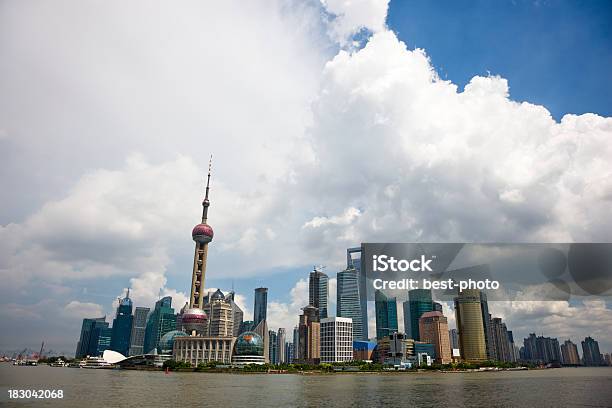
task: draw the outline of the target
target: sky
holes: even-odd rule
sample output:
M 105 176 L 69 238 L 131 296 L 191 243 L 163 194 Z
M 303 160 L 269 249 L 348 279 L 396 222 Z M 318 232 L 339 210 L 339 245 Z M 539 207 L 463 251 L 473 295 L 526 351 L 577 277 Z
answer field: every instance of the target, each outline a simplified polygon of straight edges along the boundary
M 0 206 L 0 350 L 37 349 L 43 340 L 54 351 L 74 353 L 82 317 L 113 316 L 117 298 L 129 287 L 136 306 L 152 306 L 160 294 L 173 296 L 175 308 L 183 306 L 190 283 L 194 244 L 189 233 L 200 217 L 205 175 L 210 155 L 214 155 L 209 221 L 216 233 L 209 252 L 206 287 L 236 290 L 246 317 L 253 315 L 252 290 L 259 286 L 269 287 L 269 327 L 293 328 L 307 299 L 307 276 L 314 265 L 323 264 L 330 277 L 331 310 L 335 309 L 335 273 L 344 267 L 346 248 L 368 242 L 610 242 L 612 238 L 612 128 L 609 72 L 611 50 L 608 2 L 501 2 L 497 8 L 486 2 L 303 1 L 150 3 L 146 2 L 22 2 L 10 0 L 0 3 L 0 60 L 9 62 L 0 65 L 0 187 L 4 192 Z M 592 298 L 583 302 L 514 302 L 489 306 L 521 338 L 533 331 L 578 342 L 588 334 L 600 340 L 604 351 L 611 351 L 611 303 Z M 445 305 L 451 327 L 454 313 Z

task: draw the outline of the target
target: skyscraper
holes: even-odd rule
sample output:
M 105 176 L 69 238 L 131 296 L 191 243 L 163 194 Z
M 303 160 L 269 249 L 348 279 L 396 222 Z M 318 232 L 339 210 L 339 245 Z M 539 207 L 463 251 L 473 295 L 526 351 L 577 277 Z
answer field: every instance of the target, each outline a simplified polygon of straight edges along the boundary
M 208 209 L 210 205 L 209 196 L 209 189 L 211 173 L 211 164 L 209 161 L 209 167 L 205 192 L 205 197 L 202 203 L 203 209 L 201 223 L 195 226 L 192 231 L 192 237 L 195 242 L 195 247 L 190 298 L 189 303 L 189 309 L 193 308 L 202 309 L 204 305 L 203 296 L 204 298 L 204 289 L 207 260 L 208 244 L 212 241 L 214 233 L 212 227 L 207 224 L 207 219 Z
M 159 341 L 163 335 L 170 331 L 175 330 L 176 326 L 176 316 L 173 308 L 171 307 L 172 303 L 172 298 L 168 296 L 157 301 L 153 311 L 149 317 L 145 330 L 144 351 L 145 354 L 149 353 L 158 347 Z
M 382 338 L 398 331 L 397 310 L 396 297 L 389 298 L 380 291 L 375 291 L 375 306 L 376 328 L 376 336 L 379 341 Z
M 269 359 L 271 364 L 279 364 L 279 351 L 277 339 L 277 333 L 272 330 L 268 330 L 269 342 Z
M 95 356 L 101 356 L 105 350 L 110 349 L 112 337 L 112 328 L 108 327 L 108 323 L 94 328 L 93 332 L 92 341 L 93 349 L 90 355 Z
M 241 334 L 248 331 L 253 331 L 255 327 L 255 325 L 254 321 L 250 320 L 246 321 L 243 321 L 240 325 L 238 334 Z
M 440 311 L 431 311 L 422 314 L 419 323 L 420 341 L 435 345 L 434 346 L 435 353 L 434 353 L 436 362 L 440 364 L 449 364 L 452 359 L 452 355 L 449 342 L 447 318 Z
M 286 359 L 285 363 L 289 364 L 293 362 L 294 358 L 294 344 L 291 342 L 286 342 L 285 347 L 285 353 Z
M 254 328 L 254 332 L 260 335 L 263 340 L 264 346 L 264 361 L 269 364 L 270 360 L 270 355 L 269 351 L 270 343 L 270 337 L 267 322 L 265 319 L 260 321 L 258 325 Z
M 266 320 L 267 316 L 267 293 L 268 289 L 263 287 L 255 288 L 254 303 L 254 323 L 256 327 L 262 320 Z
M 311 305 L 308 305 L 302 309 L 303 313 L 299 318 L 299 322 L 298 361 L 309 364 L 318 364 L 320 361 L 320 323 L 318 317 L 318 309 Z
M 327 317 L 328 299 L 328 276 L 324 273 L 316 268 L 309 274 L 309 304 L 318 309 L 319 316 L 319 320 Z
M 292 357 L 293 358 L 288 361 L 291 363 L 295 361 L 298 361 L 299 357 L 299 341 L 300 335 L 299 326 L 295 326 L 293 330 L 293 336 L 292 349 L 293 347 Z
M 491 316 L 488 310 L 488 303 L 486 294 L 480 290 L 481 311 L 484 331 L 486 351 L 488 360 L 496 360 L 496 349 L 495 340 L 493 336 L 491 325 Z
M 279 328 L 277 333 L 278 353 L 278 362 L 279 364 L 286 363 L 288 362 L 287 358 L 286 345 L 286 332 L 284 328 Z
M 116 316 L 113 321 L 111 342 L 110 349 L 118 352 L 126 356 L 128 355 L 130 344 L 130 339 L 133 319 L 132 312 L 133 305 L 131 300 L 129 297 L 129 289 L 128 289 L 125 298 L 119 300 L 119 304 L 116 312 Z
M 361 308 L 359 290 L 359 273 L 355 268 L 351 268 L 337 273 L 337 316 L 352 319 L 353 325 L 353 338 L 356 340 L 367 340 L 367 334 L 363 329 L 362 323 Z
M 581 343 L 583 352 L 583 360 L 585 366 L 598 366 L 603 365 L 603 362 L 599 347 L 598 342 L 591 337 L 587 336 Z
M 560 347 L 558 340 L 559 339 L 541 336 L 536 337 L 535 333 L 531 333 L 528 338 L 524 339 L 523 359 L 537 363 L 541 363 L 545 364 L 550 363 L 560 363 L 561 359 Z
M 514 361 L 512 348 L 508 331 L 506 325 L 501 318 L 492 318 L 490 321 L 490 342 L 493 346 L 494 350 L 494 354 L 492 359 L 499 361 L 508 362 Z
M 415 340 L 420 341 L 419 325 L 420 317 L 427 312 L 433 311 L 433 303 L 431 290 L 423 289 L 416 289 L 408 291 L 408 306 L 411 338 Z M 404 324 L 407 323 L 406 317 L 404 317 Z M 405 305 L 403 310 L 406 310 Z
M 363 340 L 367 340 L 369 336 L 368 315 L 367 280 L 365 274 L 362 270 L 361 263 L 361 247 L 347 248 L 347 260 L 346 269 L 354 269 L 358 272 L 359 280 L 359 293 L 360 303 L 361 323 Z
M 83 319 L 79 341 L 77 344 L 77 349 L 75 353 L 75 358 L 81 358 L 89 355 L 94 356 L 101 355 L 97 352 L 100 348 L 99 343 L 99 336 L 102 335 L 108 334 L 109 327 L 109 323 L 105 321 L 105 317 L 98 318 L 87 318 Z M 107 331 L 103 331 L 102 329 L 107 329 Z M 110 345 L 110 340 L 108 345 Z
M 144 354 L 144 342 L 147 319 L 150 309 L 145 307 L 136 307 L 134 313 L 131 331 L 130 340 L 129 356 L 139 355 Z
M 208 314 L 209 326 L 208 331 L 208 335 L 212 337 L 232 337 L 234 334 L 233 309 L 231 300 L 227 299 L 219 288 L 209 297 L 209 303 L 205 305 L 205 309 Z
M 240 334 L 241 326 L 243 322 L 244 314 L 241 308 L 236 304 L 235 299 L 235 292 L 231 291 L 226 297 L 230 302 L 232 307 L 233 319 L 233 323 L 234 331 L 233 336 L 236 337 Z
M 580 358 L 578 352 L 577 345 L 572 342 L 568 339 L 560 346 L 561 350 L 562 364 L 567 365 L 580 365 Z
M 451 349 L 459 349 L 459 341 L 458 336 L 457 329 L 453 329 L 449 330 L 449 337 Z
M 463 359 L 469 362 L 479 362 L 487 360 L 487 355 L 482 314 L 481 299 L 479 290 L 463 290 L 455 299 L 455 307 L 456 321 L 459 338 L 460 352 Z
M 338 317 L 329 317 L 321 320 L 320 332 L 321 340 L 320 346 L 321 350 L 320 358 L 322 363 L 348 362 L 353 360 L 353 334 L 352 321 L 350 318 Z

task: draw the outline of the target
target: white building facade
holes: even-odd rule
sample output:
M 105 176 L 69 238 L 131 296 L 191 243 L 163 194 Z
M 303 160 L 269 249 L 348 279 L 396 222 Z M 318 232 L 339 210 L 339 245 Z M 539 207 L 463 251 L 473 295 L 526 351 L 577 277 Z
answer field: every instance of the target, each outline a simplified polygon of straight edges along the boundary
M 321 363 L 326 363 L 347 362 L 353 360 L 353 323 L 351 318 L 339 317 L 330 317 L 321 320 L 320 327 L 320 340 L 321 348 L 320 359 Z

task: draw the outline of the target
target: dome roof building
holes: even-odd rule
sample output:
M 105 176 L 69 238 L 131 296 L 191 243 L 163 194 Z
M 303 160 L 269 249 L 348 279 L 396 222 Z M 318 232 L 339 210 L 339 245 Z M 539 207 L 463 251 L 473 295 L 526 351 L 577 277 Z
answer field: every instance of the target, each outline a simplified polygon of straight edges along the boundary
M 159 342 L 159 346 L 162 354 L 172 354 L 173 347 L 174 341 L 176 337 L 188 336 L 188 334 L 182 331 L 178 330 L 173 330 L 163 335 Z
M 242 366 L 250 364 L 265 364 L 264 353 L 264 341 L 260 335 L 250 330 L 239 335 L 235 342 L 232 359 L 232 364 L 236 366 Z
M 224 295 L 220 289 L 218 289 L 212 294 L 211 299 L 211 301 L 223 301 L 225 300 L 225 296 Z

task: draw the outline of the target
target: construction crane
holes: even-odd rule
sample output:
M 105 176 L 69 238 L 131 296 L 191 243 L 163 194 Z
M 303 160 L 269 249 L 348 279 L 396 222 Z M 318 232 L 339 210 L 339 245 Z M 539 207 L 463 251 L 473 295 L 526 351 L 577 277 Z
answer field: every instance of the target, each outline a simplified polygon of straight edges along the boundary
M 39 352 L 38 354 L 38 358 L 39 360 L 43 358 L 44 341 L 42 341 L 41 347 Z
M 314 265 L 313 267 L 314 271 L 320 272 L 324 272 L 323 271 L 326 267 L 326 266 L 321 264 L 319 265 Z
M 27 347 L 25 348 L 18 354 L 17 359 L 17 360 L 21 360 L 23 356 L 27 351 Z

